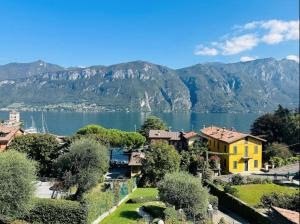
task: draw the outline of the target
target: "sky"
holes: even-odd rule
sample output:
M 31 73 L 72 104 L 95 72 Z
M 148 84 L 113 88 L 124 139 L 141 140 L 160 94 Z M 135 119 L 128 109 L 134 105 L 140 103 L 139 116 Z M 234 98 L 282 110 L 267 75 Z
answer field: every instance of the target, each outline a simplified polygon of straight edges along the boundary
M 74 66 L 108 65 L 131 61 L 141 60 L 168 66 L 172 68 L 179 68 L 199 63 L 218 61 L 228 63 L 226 62 L 246 61 L 258 58 L 273 57 L 279 59 L 288 57 L 289 59 L 299 61 L 299 0 L 164 0 L 33 0 L 0 0 L 0 64 L 5 64 L 13 62 L 28 62 L 42 60 L 67 67 Z

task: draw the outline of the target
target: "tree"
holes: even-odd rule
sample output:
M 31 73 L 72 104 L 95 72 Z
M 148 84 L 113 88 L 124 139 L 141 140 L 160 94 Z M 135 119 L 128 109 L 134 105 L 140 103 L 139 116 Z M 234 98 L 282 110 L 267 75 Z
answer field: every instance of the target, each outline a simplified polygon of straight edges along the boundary
M 17 137 L 13 140 L 8 149 L 18 150 L 17 151 L 25 153 L 29 156 L 28 157 L 38 162 L 38 176 L 46 176 L 48 177 L 53 175 L 54 168 L 53 166 L 54 162 L 58 157 L 61 153 L 61 147 L 55 137 L 49 134 L 30 134 Z
M 159 118 L 155 116 L 149 116 L 142 126 L 141 125 L 141 129 L 139 131 L 140 135 L 141 134 L 148 139 L 150 129 L 151 130 L 166 130 L 168 129 L 166 124 Z
M 57 165 L 58 173 L 60 173 L 60 177 L 64 182 L 66 188 L 69 188 L 73 186 L 77 186 L 77 190 L 75 196 L 76 198 L 80 198 L 84 192 L 90 189 L 96 185 L 107 171 L 109 166 L 109 157 L 107 148 L 99 143 L 92 139 L 81 139 L 73 142 L 69 148 L 69 151 L 58 158 L 56 165 Z
M 145 185 L 149 185 L 156 186 L 156 185 L 159 181 L 163 179 L 164 175 L 167 173 L 178 171 L 180 166 L 180 157 L 178 153 L 173 146 L 163 143 L 154 143 L 156 144 L 151 144 L 150 148 L 145 154 L 145 158 L 142 162 L 142 165 L 143 181 Z
M 158 184 L 158 188 L 160 200 L 168 204 L 175 206 L 175 209 L 183 209 L 187 215 L 191 215 L 194 217 L 205 218 L 207 213 L 208 201 L 209 194 L 208 193 L 208 189 L 204 188 L 199 178 L 193 176 L 185 172 L 177 172 L 171 173 L 165 175 L 164 179 Z
M 36 178 L 36 173 L 35 162 L 26 158 L 26 154 L 21 153 L 14 150 L 7 150 L 7 151 L 0 153 L 0 220 L 4 222 L 11 221 L 18 218 L 21 218 L 28 213 L 30 209 L 32 204 L 31 204 L 34 191 L 34 182 Z
M 292 153 L 291 152 L 286 144 L 274 143 L 268 146 L 267 146 L 265 151 L 266 155 L 265 154 L 266 159 L 270 159 L 272 157 L 279 157 L 283 159 L 286 159 L 292 157 Z
M 284 143 L 291 146 L 290 149 L 299 149 L 300 123 L 300 116 L 298 111 L 292 112 L 285 108 L 279 105 L 277 110 L 273 113 L 268 113 L 259 117 L 255 121 L 252 125 L 251 129 L 251 133 L 254 135 L 260 136 L 266 139 L 270 143 L 276 142 L 280 143 Z
M 88 125 L 78 130 L 74 138 L 75 139 L 81 138 L 82 136 L 86 137 L 93 138 L 98 141 L 102 144 L 108 145 L 116 147 L 127 147 L 135 149 L 140 147 L 144 144 L 146 140 L 144 136 L 143 137 L 140 133 L 134 132 L 127 132 L 115 129 L 107 129 L 101 126 L 97 125 Z

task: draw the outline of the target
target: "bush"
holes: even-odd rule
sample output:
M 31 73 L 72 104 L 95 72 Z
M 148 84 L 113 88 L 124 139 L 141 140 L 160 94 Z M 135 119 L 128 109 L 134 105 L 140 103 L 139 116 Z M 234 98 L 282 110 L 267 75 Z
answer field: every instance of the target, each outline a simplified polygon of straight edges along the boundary
M 171 207 L 167 207 L 164 211 L 164 219 L 166 224 L 179 224 L 178 215 L 178 213 L 175 208 Z
M 299 157 L 289 157 L 291 158 L 287 158 L 285 161 L 285 163 L 286 165 L 295 163 L 299 161 Z
M 246 177 L 245 180 L 245 184 L 269 184 L 273 182 L 272 179 L 268 178 L 256 177 Z
M 107 211 L 114 206 L 114 194 L 110 191 L 105 192 L 97 191 L 93 191 L 95 192 L 90 192 L 84 195 L 83 200 L 83 202 L 87 209 L 87 223 L 91 223 L 93 221 L 100 215 Z
M 265 207 L 269 207 L 274 206 L 291 210 L 297 211 L 299 212 L 300 210 L 299 193 L 291 194 L 284 193 L 272 192 L 273 193 L 263 195 L 261 198 L 261 204 Z
M 212 205 L 213 209 L 218 209 L 218 197 L 217 197 L 213 195 L 209 195 L 209 203 Z
M 214 171 L 210 169 L 204 169 L 202 176 L 203 181 L 207 181 L 211 182 L 213 179 L 214 175 Z
M 219 224 L 226 224 L 226 222 L 224 218 L 225 217 L 221 217 L 221 218 L 218 223 Z
M 142 203 L 154 201 L 158 201 L 158 198 L 149 196 L 148 197 L 144 197 L 132 198 L 127 201 L 127 203 Z
M 227 193 L 232 195 L 237 196 L 238 192 L 238 190 L 234 188 L 230 185 L 227 185 L 224 187 L 224 191 Z
M 285 160 L 279 157 L 271 157 L 270 161 L 273 165 L 274 164 L 275 167 L 280 167 L 284 165 L 285 165 L 284 161 Z
M 145 211 L 149 214 L 154 218 L 163 218 L 164 214 L 164 212 L 165 208 L 161 206 L 153 204 L 148 204 L 150 205 L 145 205 L 143 206 L 144 210 Z
M 245 183 L 244 177 L 239 174 L 234 174 L 236 175 L 233 175 L 231 179 L 231 183 L 234 185 L 241 185 Z
M 86 224 L 86 207 L 79 203 L 79 202 L 60 199 L 35 199 L 34 206 L 26 220 L 31 223 L 37 223 L 58 224 L 56 223 L 65 224 Z

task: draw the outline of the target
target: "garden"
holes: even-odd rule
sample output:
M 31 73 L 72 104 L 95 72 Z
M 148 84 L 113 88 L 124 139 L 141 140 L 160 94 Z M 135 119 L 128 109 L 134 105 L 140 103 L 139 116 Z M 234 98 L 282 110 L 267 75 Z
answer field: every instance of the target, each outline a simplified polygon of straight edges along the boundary
M 125 223 L 123 224 L 138 223 L 139 221 L 143 221 L 143 219 L 139 213 L 138 214 L 138 209 L 143 206 L 155 206 L 159 209 L 164 209 L 164 204 L 158 201 L 157 200 L 158 194 L 158 190 L 155 188 L 137 188 L 128 198 L 128 200 L 127 200 L 120 205 L 113 213 L 108 216 L 102 221 L 99 223 L 104 224 L 120 224 Z

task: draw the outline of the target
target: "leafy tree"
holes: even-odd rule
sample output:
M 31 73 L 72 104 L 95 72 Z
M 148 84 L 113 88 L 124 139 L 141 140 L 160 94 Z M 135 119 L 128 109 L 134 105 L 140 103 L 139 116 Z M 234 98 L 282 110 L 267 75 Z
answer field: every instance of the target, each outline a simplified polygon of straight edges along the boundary
M 149 116 L 142 126 L 141 125 L 141 130 L 140 128 L 139 133 L 143 135 L 144 137 L 148 138 L 149 132 L 151 130 L 166 130 L 168 129 L 166 123 L 165 123 L 159 118 L 155 116 Z
M 265 151 L 266 155 L 265 154 L 266 159 L 270 159 L 272 157 L 279 157 L 283 159 L 286 159 L 292 157 L 292 153 L 291 152 L 286 144 L 274 143 L 268 146 L 267 146 Z
M 9 148 L 10 149 L 16 150 L 20 152 L 27 153 L 28 157 L 38 162 L 38 176 L 46 176 L 48 177 L 54 174 L 53 173 L 54 168 L 53 166 L 54 162 L 58 157 L 61 153 L 60 149 L 62 149 L 60 145 L 53 135 L 47 134 L 30 134 L 26 135 L 23 135 L 15 138 L 10 145 Z
M 28 213 L 32 205 L 31 203 L 34 191 L 34 182 L 36 178 L 36 173 L 35 162 L 32 161 L 26 158 L 26 154 L 21 153 L 14 150 L 7 150 L 7 151 L 0 153 L 0 221 L 7 222 L 19 218 L 21 218 Z
M 109 163 L 109 157 L 107 148 L 94 140 L 90 139 L 79 139 L 81 140 L 74 141 L 71 145 L 68 152 L 64 154 L 59 157 L 56 164 L 61 178 L 64 182 L 66 188 L 77 185 L 77 190 L 75 196 L 76 198 L 80 198 L 84 192 L 90 189 L 96 185 L 100 180 L 108 169 Z
M 151 185 L 155 186 L 159 181 L 163 179 L 164 175 L 167 173 L 178 171 L 180 166 L 180 157 L 178 153 L 173 146 L 163 143 L 156 143 L 151 145 L 149 149 L 145 154 L 145 158 L 142 162 L 143 183 L 146 185 Z
M 208 196 L 209 198 L 208 190 L 202 186 L 200 179 L 193 176 L 185 172 L 177 172 L 171 173 L 165 175 L 164 179 L 160 182 L 158 186 L 159 194 L 160 199 L 164 202 L 171 205 L 175 206 L 175 209 L 183 209 L 187 215 L 191 215 L 194 217 L 198 217 L 202 218 L 206 217 L 207 210 L 208 204 Z
M 108 145 L 116 147 L 121 147 L 138 148 L 142 146 L 145 142 L 146 141 L 145 137 L 140 134 L 141 133 L 133 132 L 127 132 L 115 129 L 107 129 L 101 126 L 97 125 L 88 125 L 78 130 L 74 138 L 75 139 L 81 138 L 82 136 L 92 138 L 98 141 L 102 144 Z
M 284 143 L 288 145 L 293 145 L 289 148 L 299 150 L 300 123 L 300 116 L 298 111 L 292 112 L 285 108 L 279 105 L 277 110 L 273 113 L 269 113 L 262 116 L 256 119 L 251 128 L 251 133 L 254 135 L 260 136 L 266 139 L 270 143 L 276 142 L 280 143 Z

